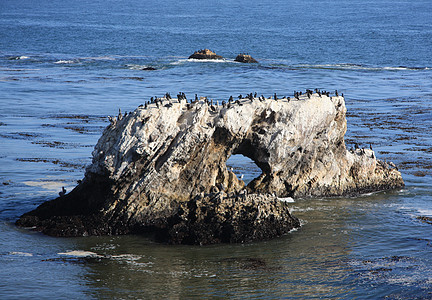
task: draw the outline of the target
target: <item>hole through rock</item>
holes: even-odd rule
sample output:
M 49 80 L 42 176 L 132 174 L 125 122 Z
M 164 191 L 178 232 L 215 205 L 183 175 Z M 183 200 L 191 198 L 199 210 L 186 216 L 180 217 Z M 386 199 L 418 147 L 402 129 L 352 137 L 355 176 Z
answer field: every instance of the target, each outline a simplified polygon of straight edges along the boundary
M 244 184 L 247 185 L 254 179 L 261 175 L 262 171 L 255 163 L 254 161 L 247 157 L 240 154 L 232 154 L 228 159 L 226 163 L 228 170 L 232 170 L 236 176 L 240 179 L 242 174 L 244 176 L 242 180 L 246 183 Z

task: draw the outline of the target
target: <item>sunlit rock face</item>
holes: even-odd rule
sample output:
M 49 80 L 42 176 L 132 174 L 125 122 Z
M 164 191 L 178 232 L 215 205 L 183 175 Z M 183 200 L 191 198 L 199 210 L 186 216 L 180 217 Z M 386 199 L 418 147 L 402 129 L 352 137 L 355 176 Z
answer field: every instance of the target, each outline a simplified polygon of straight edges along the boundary
M 191 55 L 190 54 L 189 59 L 223 59 L 223 57 L 208 49 L 203 49 L 196 51 Z
M 369 149 L 346 150 L 344 139 L 347 126 L 344 97 L 318 93 L 308 93 L 295 98 L 271 99 L 249 97 L 219 105 L 207 100 L 198 100 L 190 103 L 185 99 L 162 99 L 138 108 L 129 114 L 110 119 L 111 123 L 104 131 L 93 152 L 93 161 L 86 171 L 85 178 L 72 192 L 42 205 L 37 209 L 22 216 L 16 223 L 21 226 L 34 227 L 48 234 L 59 236 L 122 234 L 134 232 L 154 231 L 160 239 L 172 243 L 207 244 L 221 242 L 238 242 L 275 237 L 299 226 L 298 220 L 290 214 L 286 203 L 276 197 L 314 197 L 352 195 L 374 191 L 398 188 L 404 185 L 401 175 L 395 167 L 376 159 L 375 153 Z M 226 167 L 226 161 L 233 154 L 241 154 L 252 159 L 263 173 L 247 185 Z M 199 228 L 206 228 L 204 235 Z

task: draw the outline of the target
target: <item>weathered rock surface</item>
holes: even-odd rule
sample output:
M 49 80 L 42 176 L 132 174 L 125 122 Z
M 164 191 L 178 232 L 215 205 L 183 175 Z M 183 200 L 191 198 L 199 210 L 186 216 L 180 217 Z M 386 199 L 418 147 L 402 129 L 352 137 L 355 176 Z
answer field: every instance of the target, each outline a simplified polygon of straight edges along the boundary
M 277 100 L 251 97 L 219 106 L 203 101 L 187 104 L 185 100 L 165 99 L 141 106 L 128 115 L 111 118 L 111 123 L 104 131 L 93 152 L 93 160 L 80 184 L 70 193 L 51 201 L 24 215 L 17 222 L 18 226 L 33 227 L 45 233 L 60 236 L 119 234 L 154 231 L 160 239 L 173 243 L 205 244 L 219 242 L 236 242 L 275 237 L 299 226 L 298 220 L 289 214 L 287 203 L 280 201 L 275 197 L 314 197 L 352 195 L 373 191 L 398 188 L 404 185 L 401 175 L 395 167 L 376 159 L 374 152 L 368 149 L 347 150 L 344 141 L 347 123 L 344 97 L 330 97 L 316 93 L 308 96 L 304 95 L 291 99 Z M 226 161 L 233 154 L 242 154 L 252 159 L 263 172 L 247 185 L 226 167 Z
M 223 59 L 223 57 L 219 55 L 208 49 L 202 49 L 195 52 L 191 55 L 190 54 L 189 59 Z
M 236 56 L 235 61 L 243 63 L 257 63 L 259 62 L 254 59 L 254 58 L 247 54 L 240 54 Z

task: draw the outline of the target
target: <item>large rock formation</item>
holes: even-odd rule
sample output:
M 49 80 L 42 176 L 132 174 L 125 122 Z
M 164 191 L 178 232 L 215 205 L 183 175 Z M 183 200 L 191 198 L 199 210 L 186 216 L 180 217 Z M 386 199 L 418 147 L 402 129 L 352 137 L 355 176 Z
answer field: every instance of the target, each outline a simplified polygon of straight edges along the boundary
M 376 159 L 374 152 L 369 149 L 346 150 L 344 139 L 347 125 L 345 115 L 346 109 L 343 97 L 309 93 L 290 99 L 284 98 L 279 100 L 249 97 L 235 102 L 230 101 L 220 106 L 202 100 L 187 104 L 185 99 L 165 99 L 141 106 L 128 115 L 111 118 L 111 123 L 104 131 L 93 152 L 93 161 L 86 171 L 85 178 L 72 192 L 42 205 L 35 210 L 22 216 L 16 223 L 21 226 L 32 227 L 51 235 L 66 236 L 97 234 L 122 234 L 132 232 L 155 231 L 158 238 L 173 243 L 195 243 L 236 242 L 275 237 L 299 226 L 298 220 L 290 215 L 287 205 L 276 197 L 316 197 L 349 195 L 401 187 L 404 183 L 396 168 Z M 226 167 L 226 161 L 233 154 L 241 154 L 252 159 L 263 172 L 247 185 Z

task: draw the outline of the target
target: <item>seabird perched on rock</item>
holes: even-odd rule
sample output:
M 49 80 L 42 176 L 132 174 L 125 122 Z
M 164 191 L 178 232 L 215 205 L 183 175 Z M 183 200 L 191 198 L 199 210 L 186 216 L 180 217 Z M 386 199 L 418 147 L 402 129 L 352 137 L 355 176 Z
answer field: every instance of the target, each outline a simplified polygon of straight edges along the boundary
M 274 93 L 274 100 L 278 100 L 277 95 L 278 94 Z
M 66 194 L 66 190 L 63 186 L 62 188 L 62 191 L 59 192 L 59 196 L 62 197 Z
M 338 92 L 339 91 L 335 90 L 335 96 L 338 96 Z
M 388 165 L 395 169 L 398 170 L 397 166 L 392 162 L 387 163 L 390 164 Z
M 110 116 L 108 116 L 108 119 L 112 125 L 115 125 L 116 121 L 116 119 Z
M 118 120 L 120 121 L 123 117 L 122 112 L 121 114 L 121 109 L 119 108 Z

